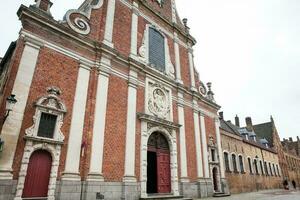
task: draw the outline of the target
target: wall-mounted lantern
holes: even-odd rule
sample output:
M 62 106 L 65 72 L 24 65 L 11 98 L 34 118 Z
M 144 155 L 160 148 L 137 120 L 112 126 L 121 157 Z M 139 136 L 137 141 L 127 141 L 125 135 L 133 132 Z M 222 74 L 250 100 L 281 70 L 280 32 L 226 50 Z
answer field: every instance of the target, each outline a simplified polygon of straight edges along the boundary
M 9 115 L 10 111 L 12 111 L 14 106 L 17 102 L 16 98 L 15 100 L 15 96 L 16 95 L 12 94 L 8 97 L 7 96 L 6 103 L 6 113 L 4 117 L 3 124 Z
M 9 115 L 10 113 L 10 111 L 12 111 L 14 106 L 17 102 L 16 98 L 15 100 L 15 95 L 11 94 L 8 98 L 7 96 L 6 103 L 6 105 L 5 110 L 6 110 L 2 123 L 3 125 Z M 4 147 L 4 142 L 0 137 L 0 152 L 2 152 Z

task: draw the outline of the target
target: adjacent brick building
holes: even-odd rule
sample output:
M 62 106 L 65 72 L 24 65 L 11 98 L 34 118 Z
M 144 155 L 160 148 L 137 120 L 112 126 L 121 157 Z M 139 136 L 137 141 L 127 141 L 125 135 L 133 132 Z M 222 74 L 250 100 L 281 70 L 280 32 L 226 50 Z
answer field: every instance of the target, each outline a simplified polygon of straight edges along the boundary
M 221 128 L 220 126 L 221 133 L 224 162 L 226 173 L 226 178 L 228 181 L 229 188 L 231 193 L 238 193 L 254 191 L 266 189 L 273 189 L 282 187 L 283 176 L 281 170 L 278 153 L 271 145 L 271 143 L 260 133 L 264 132 L 257 129 L 258 125 L 252 125 L 252 121 L 250 117 L 246 118 L 247 127 L 240 127 L 239 117 L 235 117 L 235 124 L 231 123 L 231 121 L 225 121 L 221 113 Z
M 62 21 L 54 20 L 50 11 L 52 3 L 48 0 L 36 0 L 35 4 L 28 7 L 22 5 L 17 13 L 22 24 L 19 38 L 9 49 L 1 64 L 1 91 L 0 107 L 1 113 L 5 113 L 5 99 L 13 93 L 18 101 L 6 120 L 1 126 L 1 140 L 5 142 L 3 150 L 0 154 L 0 192 L 0 199 L 46 198 L 50 200 L 57 199 L 135 199 L 152 197 L 157 194 L 164 196 L 206 197 L 215 194 L 227 192 L 227 185 L 224 171 L 218 112 L 220 107 L 214 101 L 210 83 L 207 87 L 202 83 L 193 61 L 193 47 L 196 43 L 195 39 L 190 35 L 186 20 L 181 21 L 178 16 L 174 0 L 85 0 L 78 9 L 68 11 Z

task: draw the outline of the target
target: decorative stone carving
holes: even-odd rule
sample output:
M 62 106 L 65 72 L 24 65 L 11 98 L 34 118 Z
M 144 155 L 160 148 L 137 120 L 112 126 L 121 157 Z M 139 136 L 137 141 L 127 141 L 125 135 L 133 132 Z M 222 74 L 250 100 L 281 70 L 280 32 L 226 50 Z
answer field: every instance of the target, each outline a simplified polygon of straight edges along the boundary
M 159 7 L 163 7 L 163 5 L 165 0 L 156 0 L 156 2 L 161 6 Z
M 67 23 L 70 27 L 72 29 L 78 33 L 84 35 L 85 35 L 89 34 L 91 29 L 89 23 L 91 12 L 94 9 L 98 9 L 102 7 L 104 2 L 104 0 L 88 0 L 82 5 L 81 5 L 79 9 L 76 9 L 70 10 L 66 13 L 64 18 L 67 22 Z
M 154 83 L 156 84 L 152 84 L 148 92 L 149 92 L 148 106 L 149 111 L 156 116 L 164 119 L 167 118 L 167 117 L 170 112 L 170 101 L 168 93 L 168 91 L 160 84 Z
M 166 69 L 165 73 L 172 78 L 175 79 L 175 69 L 173 64 L 171 61 L 170 53 L 169 49 L 168 40 L 167 38 L 161 29 L 155 25 L 147 24 L 145 29 L 143 38 L 142 45 L 139 47 L 138 52 L 139 55 L 138 60 L 146 65 L 150 66 L 149 61 L 149 28 L 151 28 L 155 29 L 160 32 L 163 37 L 164 37 L 165 55 L 165 63 Z
M 202 81 L 200 83 L 199 90 L 200 94 L 204 96 L 206 96 L 207 92 L 207 89 Z
M 64 135 L 61 131 L 61 127 L 63 123 L 63 119 L 64 115 L 67 111 L 66 107 L 59 97 L 58 97 L 61 93 L 60 89 L 56 87 L 51 87 L 47 88 L 48 95 L 45 96 L 38 99 L 35 105 L 36 107 L 36 111 L 34 116 L 33 117 L 33 125 L 29 128 L 25 130 L 25 137 L 33 139 L 51 142 L 55 142 L 62 143 L 64 139 Z M 42 113 L 47 113 L 58 116 L 57 117 L 55 132 L 53 138 L 41 138 L 37 136 L 38 132 L 39 123 L 41 116 Z

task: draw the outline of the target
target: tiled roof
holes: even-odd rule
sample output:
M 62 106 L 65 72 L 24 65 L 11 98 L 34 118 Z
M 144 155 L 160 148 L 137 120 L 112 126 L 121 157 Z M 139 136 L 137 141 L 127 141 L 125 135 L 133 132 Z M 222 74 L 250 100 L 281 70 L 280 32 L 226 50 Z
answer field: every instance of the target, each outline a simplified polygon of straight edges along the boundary
M 268 141 L 270 146 L 272 147 L 273 145 L 273 127 L 272 122 L 267 122 L 269 123 L 257 124 L 259 125 L 254 125 L 253 128 L 258 138 L 262 139 L 264 138 Z
M 240 128 L 234 125 L 230 122 L 224 121 L 226 120 L 221 119 L 220 121 L 220 125 L 221 129 L 225 130 L 225 131 L 233 134 L 239 136 L 241 136 L 238 130 Z

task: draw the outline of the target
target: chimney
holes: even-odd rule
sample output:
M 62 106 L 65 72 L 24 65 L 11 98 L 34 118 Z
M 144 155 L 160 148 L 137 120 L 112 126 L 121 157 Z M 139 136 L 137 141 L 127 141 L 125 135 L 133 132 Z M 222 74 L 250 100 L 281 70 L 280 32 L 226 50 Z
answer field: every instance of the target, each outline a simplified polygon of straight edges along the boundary
M 236 115 L 235 120 L 235 125 L 238 127 L 240 127 L 240 123 L 238 115 Z
M 300 140 L 298 135 L 297 138 L 298 143 Z
M 248 130 L 251 131 L 253 130 L 252 120 L 251 117 L 246 117 L 245 122 L 246 120 L 246 125 Z
M 293 142 L 293 138 L 291 137 L 289 137 L 289 141 L 292 142 Z
M 51 15 L 50 10 L 51 7 L 53 3 L 49 0 L 35 0 L 36 4 L 34 5 L 39 9 L 50 15 Z
M 219 116 L 221 120 L 222 119 L 223 121 L 224 117 L 224 113 L 223 112 L 219 112 Z

